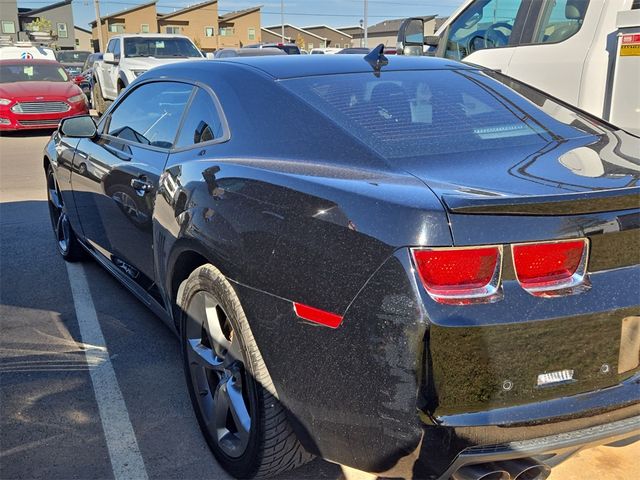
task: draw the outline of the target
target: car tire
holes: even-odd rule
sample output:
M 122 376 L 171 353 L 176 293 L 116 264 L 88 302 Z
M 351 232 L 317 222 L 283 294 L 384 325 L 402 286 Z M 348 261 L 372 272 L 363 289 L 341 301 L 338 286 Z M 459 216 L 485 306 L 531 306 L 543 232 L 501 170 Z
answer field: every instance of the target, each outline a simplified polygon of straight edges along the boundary
M 86 257 L 86 252 L 78 240 L 68 217 L 61 193 L 52 167 L 50 164 L 47 169 L 47 198 L 51 222 L 58 252 L 67 261 L 72 262 L 81 260 Z
M 180 287 L 178 302 L 183 362 L 189 392 L 199 425 L 212 452 L 222 467 L 235 478 L 265 478 L 296 468 L 313 458 L 300 444 L 288 422 L 285 410 L 276 397 L 272 381 L 259 351 L 238 297 L 231 285 L 217 268 L 211 265 L 205 265 L 196 269 Z
M 102 115 L 105 110 L 105 101 L 101 91 L 101 88 L 96 78 L 93 84 L 92 95 L 92 99 L 93 103 L 92 107 L 97 111 L 98 115 Z

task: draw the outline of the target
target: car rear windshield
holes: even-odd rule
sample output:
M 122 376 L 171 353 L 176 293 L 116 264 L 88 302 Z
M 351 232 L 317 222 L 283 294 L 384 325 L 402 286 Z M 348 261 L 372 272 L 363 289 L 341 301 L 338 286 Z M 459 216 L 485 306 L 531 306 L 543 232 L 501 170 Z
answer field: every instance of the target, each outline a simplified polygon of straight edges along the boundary
M 32 81 L 42 81 L 65 82 L 70 80 L 62 66 L 53 64 L 29 64 L 19 63 L 21 64 L 0 65 L 0 83 L 6 83 Z
M 131 58 L 138 57 L 176 58 L 202 57 L 202 55 L 192 42 L 185 38 L 155 37 L 133 37 L 124 39 L 124 51 L 125 57 Z
M 58 51 L 56 54 L 58 61 L 62 63 L 84 63 L 88 56 L 89 56 L 90 52 L 80 51 Z
M 372 73 L 361 73 L 307 77 L 284 80 L 279 82 L 342 127 L 387 158 L 415 157 L 426 154 L 495 148 L 553 139 L 559 135 L 572 136 L 584 134 L 549 117 L 511 90 L 474 70 L 426 70 L 422 71 L 383 71 L 378 77 Z M 541 116 L 545 118 L 545 125 L 540 120 Z M 524 102 L 529 106 L 523 111 Z

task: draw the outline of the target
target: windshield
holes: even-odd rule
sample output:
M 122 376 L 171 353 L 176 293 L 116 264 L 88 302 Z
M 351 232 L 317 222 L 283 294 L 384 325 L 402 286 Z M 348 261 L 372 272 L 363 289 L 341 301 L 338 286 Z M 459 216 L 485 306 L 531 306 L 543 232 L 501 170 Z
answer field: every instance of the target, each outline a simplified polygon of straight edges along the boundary
M 310 77 L 282 80 L 281 84 L 386 158 L 406 158 L 424 155 L 516 146 L 525 143 L 536 143 L 563 135 L 567 137 L 584 134 L 547 116 L 530 103 L 524 104 L 521 97 L 502 85 L 473 70 L 425 70 L 427 71 L 383 72 L 378 76 L 368 73 Z
M 70 80 L 62 66 L 54 64 L 29 64 L 19 63 L 21 64 L 3 65 L 0 66 L 0 83 L 6 83 L 32 81 L 42 81 L 65 82 Z
M 124 38 L 124 53 L 126 58 L 145 57 L 168 58 L 181 58 L 196 57 L 201 58 L 202 56 L 199 50 L 195 47 L 191 41 L 185 38 L 142 37 Z
M 90 52 L 80 51 L 59 51 L 55 53 L 59 62 L 64 63 L 84 63 L 88 56 L 89 56 Z

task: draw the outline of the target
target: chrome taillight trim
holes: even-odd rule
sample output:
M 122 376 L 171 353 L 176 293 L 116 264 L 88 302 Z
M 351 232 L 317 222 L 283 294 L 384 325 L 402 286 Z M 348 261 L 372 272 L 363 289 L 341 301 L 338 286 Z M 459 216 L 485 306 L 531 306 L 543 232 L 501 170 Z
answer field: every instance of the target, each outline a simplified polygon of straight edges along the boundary
M 482 304 L 483 303 L 495 303 L 503 298 L 502 281 L 502 267 L 504 255 L 503 249 L 503 245 L 479 245 L 477 246 L 447 247 L 410 247 L 411 253 L 412 267 L 420 282 L 429 296 L 435 301 L 442 304 L 455 305 Z M 425 251 L 476 250 L 483 248 L 494 248 L 498 250 L 498 258 L 493 275 L 489 283 L 483 287 L 472 290 L 463 294 L 441 294 L 432 291 L 422 282 L 415 257 L 414 252 L 419 251 Z
M 551 298 L 572 295 L 588 290 L 591 286 L 588 276 L 587 268 L 588 264 L 590 246 L 588 238 L 572 238 L 563 240 L 528 242 L 511 244 L 511 253 L 514 271 L 519 285 L 528 293 L 534 296 Z M 549 286 L 537 287 L 528 287 L 522 284 L 518 275 L 515 260 L 515 248 L 519 246 L 540 245 L 575 242 L 578 241 L 583 241 L 583 250 L 579 265 L 575 273 L 568 279 Z

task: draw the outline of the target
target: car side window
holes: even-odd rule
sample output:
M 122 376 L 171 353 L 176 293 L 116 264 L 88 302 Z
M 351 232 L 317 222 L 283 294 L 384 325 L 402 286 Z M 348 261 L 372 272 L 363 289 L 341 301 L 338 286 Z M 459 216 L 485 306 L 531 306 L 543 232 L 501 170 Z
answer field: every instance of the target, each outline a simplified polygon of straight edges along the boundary
M 180 122 L 194 87 L 187 84 L 175 82 L 155 82 L 142 85 L 135 89 L 123 99 L 110 116 L 107 127 L 107 135 L 138 143 L 163 148 L 171 148 L 174 144 Z
M 176 148 L 185 147 L 222 138 L 224 133 L 222 121 L 218 110 L 210 94 L 199 87 L 196 94 L 187 113 L 176 144 Z
M 589 0 L 556 0 L 552 2 L 548 2 L 547 6 L 542 10 L 541 17 L 536 30 L 533 43 L 556 43 L 564 41 L 578 32 L 582 25 L 589 4 Z
M 515 20 L 524 0 L 476 0 L 449 26 L 445 57 L 460 60 L 477 50 L 507 46 L 514 27 Z
M 114 51 L 115 45 L 117 41 L 117 39 L 113 39 L 108 43 L 106 51 L 107 52 L 113 53 Z
M 120 57 L 120 51 L 121 53 L 120 46 L 120 41 L 118 40 L 116 40 L 114 47 L 113 54 L 114 52 L 114 57 L 116 61 L 119 61 Z

